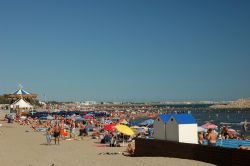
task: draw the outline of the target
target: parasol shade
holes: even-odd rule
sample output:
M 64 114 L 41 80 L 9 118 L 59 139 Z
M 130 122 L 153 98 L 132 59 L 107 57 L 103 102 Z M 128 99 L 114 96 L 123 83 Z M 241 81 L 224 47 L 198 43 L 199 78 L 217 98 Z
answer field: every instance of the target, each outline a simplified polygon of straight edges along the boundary
M 125 135 L 131 136 L 136 134 L 134 132 L 132 129 L 125 125 L 123 125 L 119 124 L 121 125 L 116 125 L 115 128 L 116 128 L 118 132 L 123 133 Z

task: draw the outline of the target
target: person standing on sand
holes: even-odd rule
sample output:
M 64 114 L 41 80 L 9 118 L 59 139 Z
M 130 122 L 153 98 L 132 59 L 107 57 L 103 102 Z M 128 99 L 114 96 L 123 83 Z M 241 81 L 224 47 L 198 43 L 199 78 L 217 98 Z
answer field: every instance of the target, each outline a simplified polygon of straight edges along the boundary
M 207 138 L 209 147 L 210 146 L 216 146 L 217 134 L 215 133 L 214 132 L 212 129 L 208 129 L 208 133 Z
M 52 136 L 52 131 L 53 133 L 52 128 L 52 126 L 49 126 L 47 129 L 46 133 L 47 145 L 50 145 Z
M 54 127 L 54 133 L 55 145 L 57 141 L 58 142 L 58 146 L 59 144 L 60 137 L 59 139 L 60 135 L 60 128 L 58 124 L 57 123 Z
M 75 123 L 72 123 L 70 129 L 70 138 L 74 139 L 75 141 L 76 137 L 76 132 Z

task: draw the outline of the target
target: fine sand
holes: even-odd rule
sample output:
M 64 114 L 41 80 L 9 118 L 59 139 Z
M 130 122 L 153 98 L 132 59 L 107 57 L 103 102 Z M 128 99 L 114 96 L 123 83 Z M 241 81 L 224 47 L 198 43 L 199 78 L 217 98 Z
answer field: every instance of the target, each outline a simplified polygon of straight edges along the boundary
M 99 144 L 92 140 L 87 138 L 81 141 L 62 141 L 60 145 L 45 145 L 46 140 L 44 135 L 41 133 L 33 132 L 30 127 L 26 126 L 21 126 L 17 124 L 8 124 L 2 121 L 3 117 L 3 113 L 0 113 L 0 124 L 3 124 L 0 128 L 0 165 L 3 166 L 50 166 L 54 164 L 54 166 L 115 166 L 150 166 L 154 165 L 165 166 L 188 166 L 186 165 L 195 166 L 208 166 L 212 164 L 189 160 L 172 158 L 162 157 L 126 157 L 121 154 L 107 155 L 108 154 L 101 155 L 98 153 L 104 153 L 108 152 L 110 153 L 121 152 L 125 150 L 125 147 L 120 148 L 98 147 Z

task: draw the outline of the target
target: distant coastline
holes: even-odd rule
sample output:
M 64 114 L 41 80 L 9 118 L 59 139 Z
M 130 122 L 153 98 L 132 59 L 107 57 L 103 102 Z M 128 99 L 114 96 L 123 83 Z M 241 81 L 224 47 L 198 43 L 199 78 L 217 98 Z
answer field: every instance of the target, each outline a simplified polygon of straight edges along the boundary
M 250 98 L 245 98 L 247 99 L 241 99 L 231 102 L 227 104 L 218 104 L 210 106 L 210 108 L 220 109 L 229 108 L 250 108 Z

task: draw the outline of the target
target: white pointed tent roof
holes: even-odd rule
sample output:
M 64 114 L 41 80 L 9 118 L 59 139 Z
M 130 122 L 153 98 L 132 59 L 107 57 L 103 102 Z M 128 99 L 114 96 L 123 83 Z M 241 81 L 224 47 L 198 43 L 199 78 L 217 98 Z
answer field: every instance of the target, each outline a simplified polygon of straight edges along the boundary
M 30 104 L 30 103 L 26 101 L 22 98 L 19 99 L 10 105 L 10 107 L 15 109 L 16 108 L 23 109 L 21 108 L 29 109 L 34 107 Z
M 5 94 L 3 95 L 7 98 L 13 99 L 20 98 L 36 98 L 37 96 L 37 94 L 26 92 L 28 91 L 22 90 L 24 89 L 20 86 L 19 90 L 16 91 L 10 94 Z
M 16 91 L 12 94 L 25 95 L 30 94 L 30 93 L 22 89 L 20 89 Z

